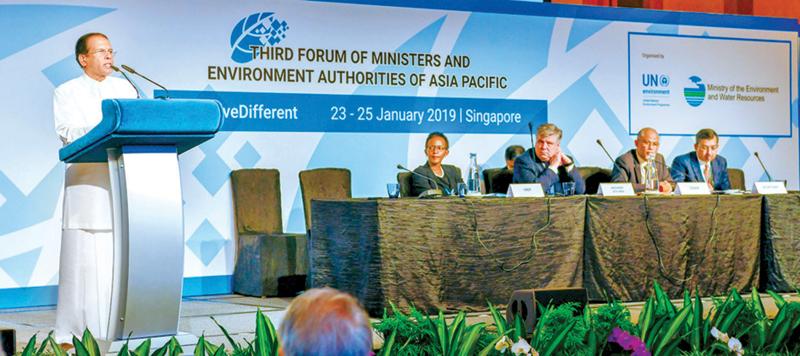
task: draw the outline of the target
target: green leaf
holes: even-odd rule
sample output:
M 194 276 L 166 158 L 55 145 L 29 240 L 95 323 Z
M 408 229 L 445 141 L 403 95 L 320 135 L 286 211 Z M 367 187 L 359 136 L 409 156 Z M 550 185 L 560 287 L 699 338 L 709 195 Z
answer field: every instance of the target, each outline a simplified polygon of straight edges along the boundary
M 259 356 L 273 356 L 277 354 L 277 343 L 275 340 L 275 335 L 274 328 L 259 309 L 256 314 L 256 354 Z
M 494 349 L 495 346 L 503 337 L 507 335 L 505 334 L 511 331 L 507 329 L 506 333 L 500 334 L 493 340 L 482 349 L 478 354 L 478 356 L 486 356 L 490 354 Z
M 500 314 L 494 305 L 490 302 L 488 302 L 490 312 L 492 316 L 498 334 L 504 334 L 508 328 L 507 322 L 505 318 Z
M 73 336 L 72 338 L 74 349 L 75 347 L 75 355 L 78 356 L 90 356 L 89 352 L 83 343 L 75 336 Z
M 441 349 L 440 348 L 442 355 L 447 355 L 449 350 L 449 346 L 448 341 L 449 341 L 448 334 L 448 328 L 442 311 L 439 309 L 438 318 L 436 321 L 436 334 L 438 338 Z
M 394 346 L 397 332 L 397 329 L 395 329 L 387 340 L 386 339 L 383 345 L 383 346 L 377 356 L 383 356 L 390 355 L 392 354 L 392 350 Z
M 243 352 L 242 351 L 240 344 L 234 341 L 234 340 L 226 329 L 212 316 L 210 316 L 211 319 L 218 327 L 221 330 L 228 341 L 232 346 L 234 355 L 235 354 Z
M 572 329 L 575 326 L 576 322 L 572 321 L 568 326 L 561 331 L 557 337 L 553 339 L 543 353 L 541 353 L 541 356 L 549 356 L 551 355 L 562 346 L 563 341 L 565 340 L 566 336 Z
M 169 342 L 166 343 L 154 351 L 150 356 L 164 356 L 168 352 L 169 346 Z
M 56 342 L 52 335 L 52 331 L 48 336 L 48 337 L 46 341 L 52 350 L 54 355 L 57 356 L 66 356 L 66 352 L 63 350 L 61 348 Z
M 702 301 L 697 290 L 695 292 L 695 299 L 693 307 L 693 313 L 691 329 L 691 346 L 693 351 L 700 351 L 702 347 L 702 340 L 701 336 L 704 323 L 703 316 L 703 306 Z
M 20 356 L 34 356 L 34 352 L 36 344 L 36 334 L 34 334 L 29 340 L 22 352 Z
M 449 329 L 449 336 L 448 345 L 450 345 L 450 350 L 448 350 L 448 355 L 453 355 L 457 352 L 460 345 L 460 342 L 463 336 L 465 327 L 465 321 L 466 313 L 463 311 L 459 311 L 459 312 L 451 325 Z
M 83 333 L 82 338 L 82 342 L 88 351 L 90 356 L 100 356 L 102 355 L 99 349 L 99 347 L 95 339 L 87 327 Z
M 45 349 L 48 344 L 48 340 L 53 339 L 53 331 L 50 331 L 48 334 L 47 338 L 45 339 L 37 350 L 35 354 L 37 356 L 41 355 L 43 354 Z
M 518 314 L 514 314 L 514 328 L 512 341 L 515 342 L 522 338 L 526 338 L 527 331 L 521 316 Z
M 649 297 L 640 313 L 639 318 L 639 322 L 640 334 L 639 336 L 641 340 L 646 340 L 648 336 L 648 333 L 653 324 L 654 320 L 654 302 L 655 302 L 653 297 Z
M 204 347 L 207 355 L 215 355 L 220 347 L 211 343 L 206 339 L 204 339 Z
M 126 341 L 122 346 L 118 352 L 117 356 L 129 356 L 128 345 L 128 341 Z
M 472 350 L 475 346 L 480 338 L 482 332 L 484 328 L 483 325 L 472 325 L 467 331 L 462 343 L 458 349 L 458 356 L 468 356 L 473 354 Z
M 225 352 L 225 348 L 224 345 L 221 345 L 217 346 L 215 351 L 213 354 L 213 356 L 225 356 L 228 354 Z
M 767 290 L 767 293 L 771 296 L 775 303 L 777 308 L 781 309 L 786 303 L 785 299 L 780 295 L 771 290 Z
M 667 331 L 661 337 L 660 343 L 656 349 L 655 354 L 660 355 L 665 348 L 679 332 L 686 320 L 689 316 L 692 311 L 691 305 L 687 305 L 689 306 L 684 306 L 674 319 L 672 321 L 667 328 Z
M 204 334 L 201 334 L 201 337 L 199 338 L 197 343 L 194 349 L 193 355 L 196 356 L 205 356 L 206 351 L 205 350 L 205 341 Z
M 757 311 L 759 318 L 764 318 L 767 316 L 766 315 L 762 301 L 759 294 L 756 289 L 757 288 L 753 288 L 751 294 L 751 303 L 752 303 L 755 310 Z
M 740 313 L 744 309 L 746 305 L 743 303 L 738 303 L 725 317 L 717 327 L 721 331 L 731 334 L 729 329 Z
M 177 339 L 173 336 L 174 337 L 171 337 L 168 343 L 169 347 L 169 355 L 172 356 L 177 356 L 182 355 L 184 351 L 183 350 L 180 344 Z
M 132 353 L 136 356 L 148 356 L 150 352 L 151 343 L 151 339 L 148 338 L 142 343 L 137 347 L 136 347 Z

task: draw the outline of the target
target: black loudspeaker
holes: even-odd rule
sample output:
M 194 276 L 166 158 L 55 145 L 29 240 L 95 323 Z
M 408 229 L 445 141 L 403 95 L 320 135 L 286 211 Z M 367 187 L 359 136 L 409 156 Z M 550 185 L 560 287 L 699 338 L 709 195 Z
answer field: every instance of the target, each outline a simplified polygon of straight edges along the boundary
M 588 302 L 588 297 L 585 288 L 555 288 L 551 289 L 531 289 L 517 290 L 512 293 L 506 308 L 506 319 L 509 324 L 513 326 L 515 314 L 519 314 L 526 327 L 528 333 L 532 332 L 537 320 L 540 315 L 539 304 L 545 307 L 551 305 L 555 306 L 569 302 L 574 302 L 579 304 L 578 312 L 582 312 L 582 310 Z
M 10 356 L 14 355 L 16 352 L 15 348 L 16 346 L 15 334 L 15 330 L 11 329 L 0 329 L 0 350 L 0 354 L 4 354 Z

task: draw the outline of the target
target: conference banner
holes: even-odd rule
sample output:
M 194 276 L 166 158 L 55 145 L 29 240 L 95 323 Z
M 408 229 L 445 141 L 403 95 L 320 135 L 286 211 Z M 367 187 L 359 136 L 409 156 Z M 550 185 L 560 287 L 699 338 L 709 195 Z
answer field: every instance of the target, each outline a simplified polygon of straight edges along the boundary
M 428 132 L 441 131 L 449 137 L 449 156 L 444 160 L 466 172 L 470 153 L 475 153 L 482 168 L 502 167 L 507 145 L 531 146 L 530 128 L 550 121 L 564 130 L 560 146 L 582 166 L 612 167 L 596 141 L 601 139 L 613 156 L 632 148 L 636 130 L 649 125 L 662 132 L 660 151 L 668 160 L 691 150 L 696 130 L 710 126 L 723 134 L 720 151 L 731 167 L 744 169 L 748 184 L 766 178 L 753 153 L 758 151 L 774 178 L 788 181 L 790 189 L 798 189 L 797 90 L 798 26 L 795 20 L 701 14 L 673 16 L 663 12 L 508 1 L 476 2 L 372 1 L 152 1 L 119 2 L 78 0 L 58 2 L 26 1 L 0 4 L 0 119 L 5 127 L 0 151 L 0 307 L 53 304 L 58 277 L 64 168 L 57 154 L 62 145 L 54 131 L 52 97 L 56 86 L 82 74 L 73 54 L 76 39 L 89 31 L 106 33 L 114 48 L 116 65 L 126 64 L 164 88 L 130 73 L 131 80 L 148 97 L 219 99 L 226 124 L 215 138 L 179 156 L 184 209 L 185 255 L 185 295 L 230 292 L 236 249 L 230 172 L 248 168 L 274 168 L 280 170 L 281 204 L 284 232 L 306 232 L 298 176 L 301 170 L 336 166 L 351 170 L 353 197 L 385 197 L 387 183 L 396 181 L 397 163 L 412 168 L 425 163 L 424 142 Z

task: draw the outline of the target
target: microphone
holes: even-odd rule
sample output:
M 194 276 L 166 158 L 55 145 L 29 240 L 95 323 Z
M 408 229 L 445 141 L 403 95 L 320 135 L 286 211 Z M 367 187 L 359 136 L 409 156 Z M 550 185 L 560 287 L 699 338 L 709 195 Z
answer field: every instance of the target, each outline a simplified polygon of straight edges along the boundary
M 530 152 L 531 158 L 535 163 L 536 160 L 534 156 L 534 152 L 535 142 L 532 125 L 532 122 L 528 122 L 529 133 L 531 141 L 531 148 Z
M 762 160 L 761 160 L 758 152 L 753 152 L 754 156 L 756 157 L 762 168 L 766 174 L 769 180 L 769 181 L 773 181 L 773 180 L 767 169 Z
M 616 164 L 615 160 L 614 160 L 605 147 L 600 139 L 597 139 L 596 142 L 602 149 L 608 158 L 611 160 L 612 164 Z
M 115 71 L 121 73 L 123 76 L 135 90 L 137 95 L 137 99 L 141 98 L 139 91 L 139 90 L 130 79 L 126 74 L 117 67 L 113 65 L 110 67 Z
M 421 177 L 433 183 L 436 188 L 427 190 L 423 192 L 419 195 L 419 198 L 432 198 L 442 196 L 443 194 L 436 181 L 426 176 L 413 171 L 405 167 L 401 164 L 397 164 L 396 168 L 405 171 L 409 172 L 414 175 Z
M 136 71 L 132 68 L 122 63 L 121 67 L 125 70 L 140 77 L 153 84 L 157 86 L 166 92 L 166 95 L 163 97 L 158 97 L 165 99 L 169 98 L 169 90 L 165 87 Z

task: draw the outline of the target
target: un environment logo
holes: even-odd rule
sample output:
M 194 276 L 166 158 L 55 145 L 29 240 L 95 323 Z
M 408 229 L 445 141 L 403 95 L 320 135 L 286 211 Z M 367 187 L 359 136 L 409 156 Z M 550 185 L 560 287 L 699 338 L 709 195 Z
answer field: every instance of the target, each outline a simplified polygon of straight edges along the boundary
M 704 100 L 706 92 L 706 86 L 702 83 L 702 79 L 697 76 L 692 76 L 689 78 L 695 85 L 695 87 L 684 87 L 684 96 L 688 104 L 693 107 L 696 107 L 702 104 Z
M 230 45 L 232 49 L 231 59 L 238 63 L 246 63 L 252 61 L 252 55 L 251 46 L 272 46 L 278 43 L 286 37 L 286 32 L 289 28 L 286 22 L 276 18 L 272 12 L 262 12 L 249 15 L 238 22 L 231 32 Z

